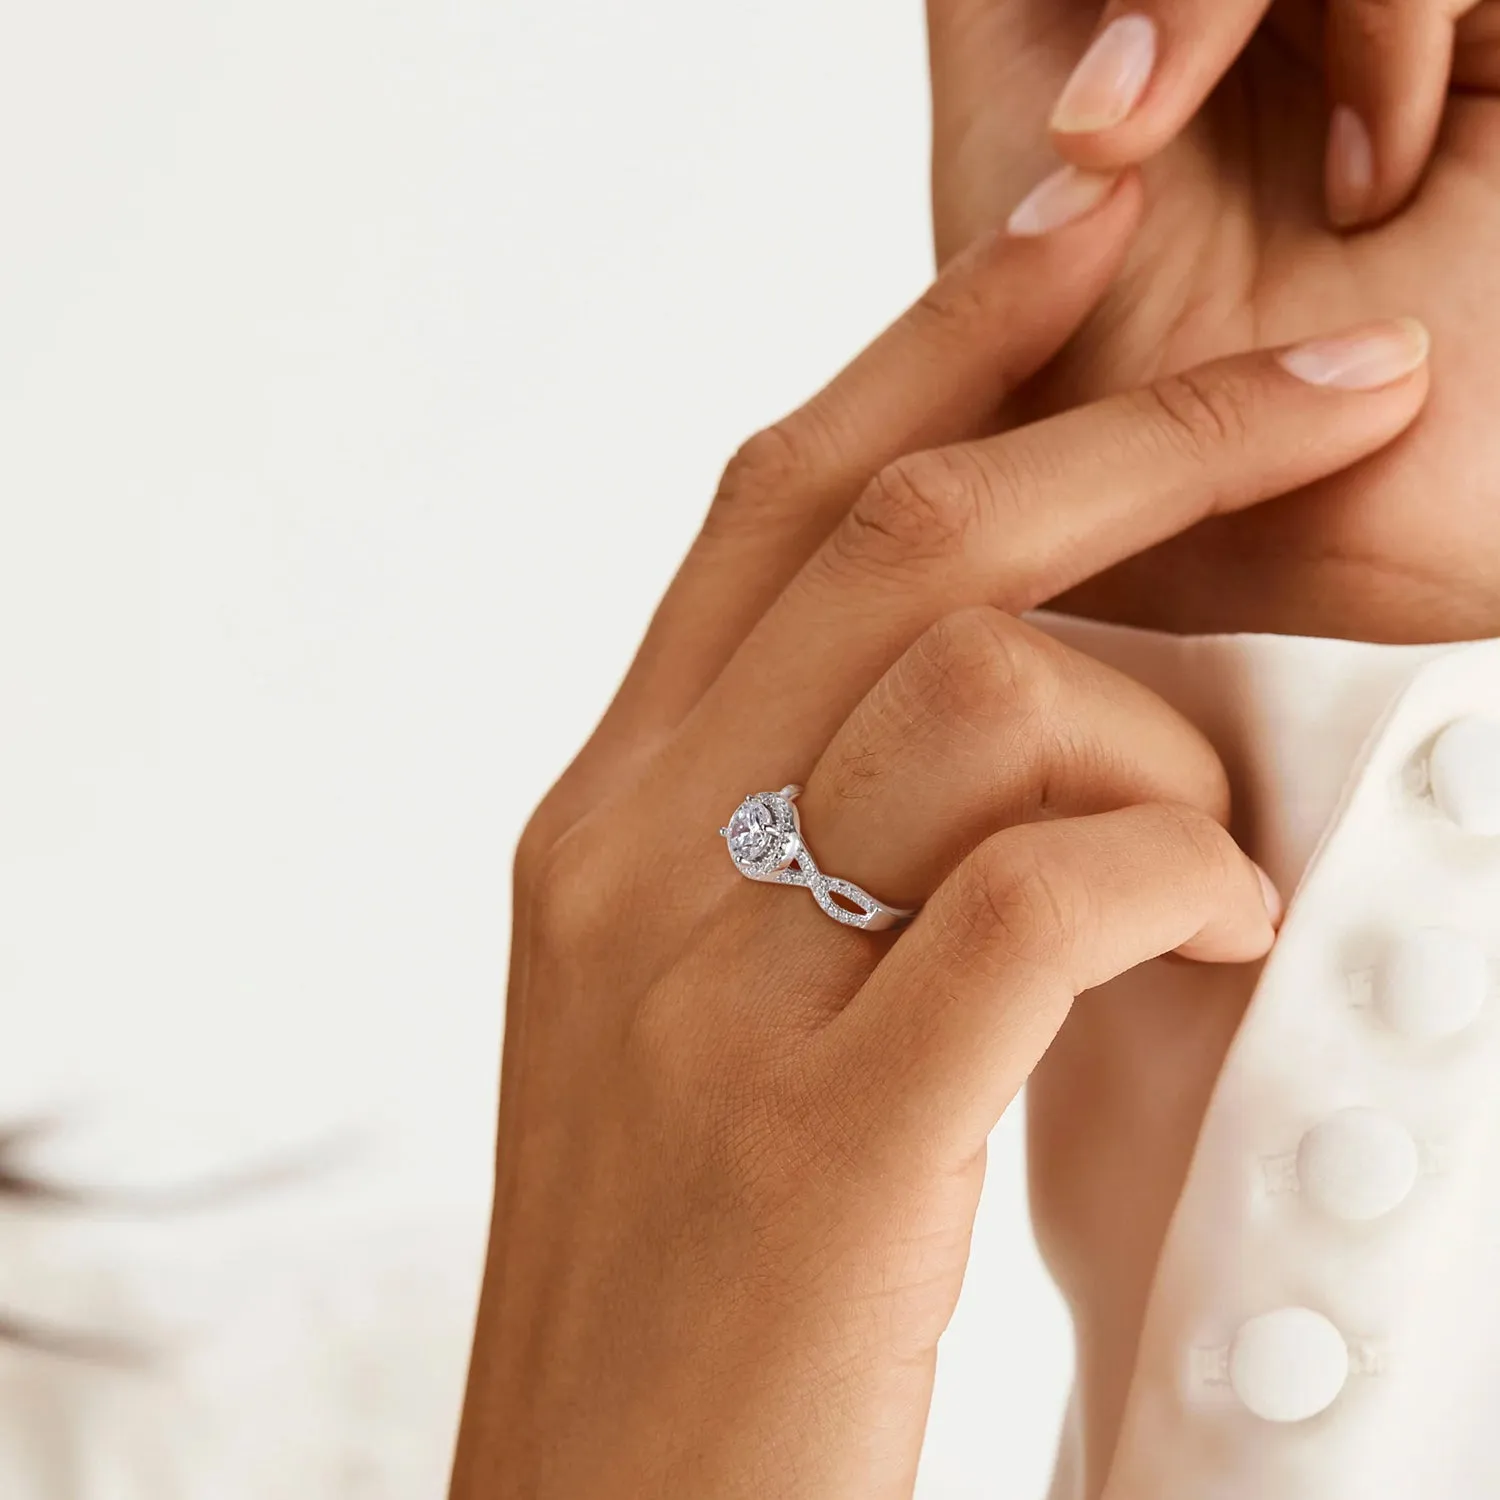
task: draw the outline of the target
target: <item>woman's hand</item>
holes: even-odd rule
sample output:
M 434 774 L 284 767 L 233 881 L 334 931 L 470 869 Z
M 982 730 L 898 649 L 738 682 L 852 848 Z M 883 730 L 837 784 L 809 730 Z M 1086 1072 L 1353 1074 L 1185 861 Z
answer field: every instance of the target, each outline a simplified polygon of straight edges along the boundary
M 1447 5 L 1431 0 L 1280 0 L 1248 42 L 1265 2 L 1261 0 L 1066 0 L 929 0 L 935 103 L 935 213 L 941 259 L 1006 217 L 1015 203 L 1062 158 L 1096 171 L 1147 159 L 1148 214 L 1119 281 L 1061 359 L 1018 394 L 1017 413 L 1039 416 L 1264 342 L 1292 341 L 1326 325 L 1412 311 L 1432 329 L 1438 351 L 1434 399 L 1413 432 L 1377 459 L 1285 503 L 1214 521 L 1102 578 L 1068 602 L 1077 611 L 1178 631 L 1264 630 L 1396 640 L 1463 639 L 1500 632 L 1500 509 L 1491 502 L 1500 461 L 1500 425 L 1493 421 L 1494 352 L 1500 345 L 1500 300 L 1494 296 L 1495 247 L 1500 244 L 1500 0 Z M 1069 76 L 1099 34 L 1125 13 L 1154 22 L 1154 63 L 1134 105 L 1115 126 L 1048 131 Z M 1369 190 L 1355 214 L 1346 190 L 1334 188 L 1339 219 L 1359 218 L 1356 234 L 1329 224 L 1327 180 L 1350 134 L 1331 130 L 1335 106 L 1358 112 L 1371 137 Z M 1442 130 L 1428 159 L 1432 128 L 1444 106 Z
M 453 1492 L 457 1500 L 909 1496 L 939 1340 L 960 1291 L 989 1133 L 1081 991 L 1170 950 L 1213 963 L 1257 960 L 1273 941 L 1274 896 L 1228 835 L 1226 778 L 1202 737 L 1146 690 L 1055 644 L 1015 616 L 1188 525 L 1306 484 L 1377 449 L 1413 419 L 1426 393 L 1422 331 L 1401 323 L 1289 353 L 1244 355 L 1002 436 L 982 437 L 1005 393 L 1049 358 L 1110 281 L 1141 208 L 1139 184 L 1128 175 L 1100 200 L 1042 203 L 1017 236 L 991 235 L 958 260 L 925 298 L 810 405 L 744 447 L 600 730 L 536 815 L 519 855 L 514 961 L 503 1075 L 495 1224 Z M 743 795 L 805 777 L 804 831 L 822 868 L 920 913 L 907 929 L 879 937 L 830 922 L 804 891 L 740 879 L 716 833 Z
M 1324 73 L 1329 110 L 1322 172 L 1330 222 L 1345 229 L 1377 221 L 1396 211 L 1414 189 L 1433 151 L 1451 84 L 1494 88 L 1500 79 L 1495 50 L 1498 7 L 1475 0 L 1329 0 L 1317 7 L 1293 0 L 1276 13 L 1283 42 Z M 1271 0 L 1109 0 L 1088 47 L 1064 87 L 1049 119 L 1055 143 L 1066 159 L 1094 171 L 1116 170 L 1145 161 L 1174 140 L 1236 63 L 1271 8 Z

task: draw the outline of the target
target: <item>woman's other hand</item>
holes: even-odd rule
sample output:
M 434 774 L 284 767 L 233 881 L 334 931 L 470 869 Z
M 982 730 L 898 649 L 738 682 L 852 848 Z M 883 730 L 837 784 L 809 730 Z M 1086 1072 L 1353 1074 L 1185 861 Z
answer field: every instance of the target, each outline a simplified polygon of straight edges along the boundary
M 1345 229 L 1381 220 L 1398 209 L 1415 187 L 1432 154 L 1451 83 L 1495 86 L 1496 7 L 1473 0 L 1332 0 L 1315 7 L 1298 0 L 1283 1 L 1277 19 L 1286 43 L 1324 71 L 1328 106 L 1326 146 L 1322 154 L 1327 213 L 1332 224 Z M 1271 0 L 1109 0 L 1085 51 L 1059 95 L 1049 120 L 1054 146 L 1065 159 L 1092 170 L 1116 170 L 1145 161 L 1176 138 L 1234 66 L 1271 8 Z
M 1016 413 L 1040 417 L 1256 345 L 1294 341 L 1329 325 L 1412 312 L 1432 329 L 1438 353 L 1433 401 L 1409 435 L 1373 460 L 1284 503 L 1209 522 L 1094 582 L 1067 603 L 1080 613 L 1179 632 L 1259 630 L 1397 641 L 1482 638 L 1500 631 L 1500 510 L 1493 502 L 1500 438 L 1492 410 L 1500 302 L 1493 293 L 1500 224 L 1500 0 L 1465 7 L 1418 0 L 1278 0 L 1263 22 L 1261 0 L 1075 0 L 929 0 L 934 105 L 934 204 L 940 260 L 992 226 L 1059 155 L 1097 169 L 1143 158 L 1149 208 L 1119 280 L 1061 357 L 1017 394 Z M 1131 13 L 1151 19 L 1151 73 L 1119 123 L 1093 130 L 1049 130 L 1080 61 L 1111 22 Z M 1334 129 L 1336 107 L 1358 111 L 1371 138 L 1369 194 L 1328 214 L 1329 159 L 1346 160 L 1349 125 Z M 1128 84 L 1141 68 L 1121 65 Z

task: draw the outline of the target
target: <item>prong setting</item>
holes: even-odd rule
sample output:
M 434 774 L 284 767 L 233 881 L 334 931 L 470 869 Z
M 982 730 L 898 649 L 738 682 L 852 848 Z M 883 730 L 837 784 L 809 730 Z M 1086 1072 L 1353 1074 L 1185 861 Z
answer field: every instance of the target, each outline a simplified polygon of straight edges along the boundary
M 724 839 L 736 869 L 749 880 L 802 886 L 808 889 L 822 910 L 840 924 L 867 931 L 887 930 L 909 919 L 916 912 L 887 906 L 853 883 L 825 875 L 818 867 L 802 837 L 800 815 L 795 802 L 802 788 L 793 784 L 777 792 L 758 793 L 746 798 L 718 834 Z

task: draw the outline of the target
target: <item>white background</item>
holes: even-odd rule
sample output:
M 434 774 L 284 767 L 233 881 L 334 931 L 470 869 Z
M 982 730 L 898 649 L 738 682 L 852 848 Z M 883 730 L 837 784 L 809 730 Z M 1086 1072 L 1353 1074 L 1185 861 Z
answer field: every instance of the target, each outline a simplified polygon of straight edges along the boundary
M 348 1235 L 353 1261 L 416 1235 L 435 1275 L 466 1308 L 481 1250 L 500 1025 L 509 850 L 529 808 L 590 728 L 736 443 L 812 390 L 916 293 L 928 274 L 924 45 L 917 1 L 748 0 L 732 5 L 528 0 L 61 0 L 13 12 L 0 58 L 0 159 L 7 219 L 0 245 L 0 704 L 0 992 L 12 1024 L 0 1060 L 0 1116 L 59 1113 L 70 1128 L 41 1151 L 51 1168 L 94 1183 L 162 1182 L 351 1129 L 376 1171 L 345 1201 L 349 1224 L 396 1220 L 392 1233 Z M 922 1489 L 930 1497 L 1035 1496 L 1044 1490 L 1069 1361 L 1064 1320 L 1024 1230 L 1017 1120 L 999 1134 L 968 1294 L 947 1344 Z M 18 1500 L 127 1495 L 129 1458 L 86 1422 L 71 1426 L 100 1480 L 0 1485 Z M 446 1411 L 464 1357 L 460 1330 L 433 1355 Z M 12 1269 L 7 1292 L 70 1311 L 67 1277 L 38 1290 Z M 414 1410 L 428 1473 L 449 1439 L 441 1416 Z M 85 1257 L 106 1280 L 118 1242 L 103 1235 Z M 323 1233 L 293 1214 L 286 1254 Z M 246 1494 L 290 1493 L 283 1475 Z M 205 1479 L 190 1500 L 231 1493 Z

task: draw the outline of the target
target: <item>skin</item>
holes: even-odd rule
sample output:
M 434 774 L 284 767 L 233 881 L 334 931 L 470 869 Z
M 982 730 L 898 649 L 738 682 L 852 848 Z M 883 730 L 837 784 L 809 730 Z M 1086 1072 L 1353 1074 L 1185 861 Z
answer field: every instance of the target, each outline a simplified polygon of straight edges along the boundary
M 1327 319 L 1412 309 L 1433 329 L 1434 394 L 1418 423 L 1374 458 L 1269 505 L 1207 522 L 1064 595 L 1064 609 L 1181 633 L 1256 630 L 1405 642 L 1484 638 L 1500 632 L 1500 427 L 1494 420 L 1495 349 L 1500 340 L 1495 274 L 1500 218 L 1500 5 L 1445 9 L 1416 0 L 1334 5 L 1330 13 L 1283 3 L 1240 53 L 1238 43 L 1261 19 L 1257 4 L 1114 5 L 1105 16 L 1147 9 L 1167 20 L 1160 76 L 1126 124 L 1092 137 L 1048 135 L 1051 105 L 1102 20 L 1094 6 L 1070 0 L 930 0 L 935 106 L 934 213 L 940 257 L 1001 216 L 1061 157 L 1090 169 L 1111 169 L 1146 156 L 1147 215 L 1119 280 L 1062 355 L 1011 402 L 1006 418 L 1037 416 L 1266 339 L 1301 337 Z M 1224 971 L 1196 979 L 1187 998 L 1169 984 L 1085 996 L 1033 1078 L 1028 1100 L 1034 1213 L 1042 1251 L 1074 1311 L 1080 1364 L 1072 1427 L 1081 1436 L 1079 1493 L 1097 1495 L 1109 1470 L 1159 1252 L 1224 1057 L 1255 977 Z M 1331 223 L 1324 155 L 1331 101 L 1358 104 L 1380 146 L 1378 199 L 1355 233 Z M 1211 100 L 1194 115 L 1199 87 L 1223 76 Z
M 676 1497 L 894 1500 L 911 1495 L 940 1337 L 960 1293 L 989 1134 L 1082 992 L 1163 953 L 1224 967 L 1254 962 L 1271 946 L 1279 907 L 1226 830 L 1228 781 L 1204 738 L 1151 693 L 1031 631 L 1016 614 L 1211 516 L 1240 512 L 1368 457 L 1412 424 L 1427 395 L 1427 369 L 1408 329 L 1358 334 L 1404 351 L 1367 390 L 1308 385 L 1268 351 L 1239 356 L 997 437 L 985 435 L 996 407 L 1056 353 L 1115 277 L 1142 212 L 1141 184 L 1129 173 L 1084 217 L 1037 239 L 990 235 L 963 253 L 919 304 L 807 407 L 745 445 L 598 732 L 537 812 L 521 845 L 501 1100 L 495 1218 L 452 1491 L 455 1500 Z M 811 768 L 801 806 L 810 841 L 827 868 L 923 911 L 905 930 L 877 936 L 832 924 L 803 892 L 740 879 L 713 834 L 743 791 L 778 779 L 767 746 L 790 773 Z
M 1403 211 L 1350 233 L 1330 225 L 1323 183 L 1330 100 L 1380 95 L 1379 55 L 1328 57 L 1321 12 L 1302 2 L 1281 5 L 1240 56 L 1222 54 L 1223 31 L 1254 26 L 1257 5 L 1179 3 L 1163 43 L 1159 77 L 1127 123 L 1093 136 L 1048 136 L 1047 120 L 1059 90 L 1098 25 L 1098 10 L 1082 0 L 929 0 L 935 103 L 934 207 L 940 259 L 997 220 L 1062 156 L 1086 168 L 1110 169 L 1154 151 L 1145 168 L 1148 214 L 1118 282 L 1064 355 L 1022 393 L 1007 416 L 1035 417 L 1258 343 L 1295 339 L 1332 323 L 1411 311 L 1433 330 L 1434 400 L 1412 433 L 1371 462 L 1251 515 L 1219 519 L 1138 558 L 1061 602 L 1072 611 L 1184 633 L 1254 629 L 1400 642 L 1484 638 L 1500 630 L 1500 425 L 1493 420 L 1493 351 L 1500 339 L 1494 268 L 1500 226 L 1500 6 L 1487 0 L 1453 23 L 1427 0 L 1367 0 L 1335 11 L 1347 39 L 1357 10 L 1374 36 L 1391 17 L 1389 51 L 1399 58 L 1412 31 L 1455 40 L 1453 85 L 1434 152 Z M 1420 126 L 1379 206 L 1396 208 L 1422 159 Z M 1227 63 L 1229 72 L 1199 114 L 1183 75 L 1213 76 Z M 1206 63 L 1181 61 L 1202 48 L 1200 16 L 1220 14 Z

